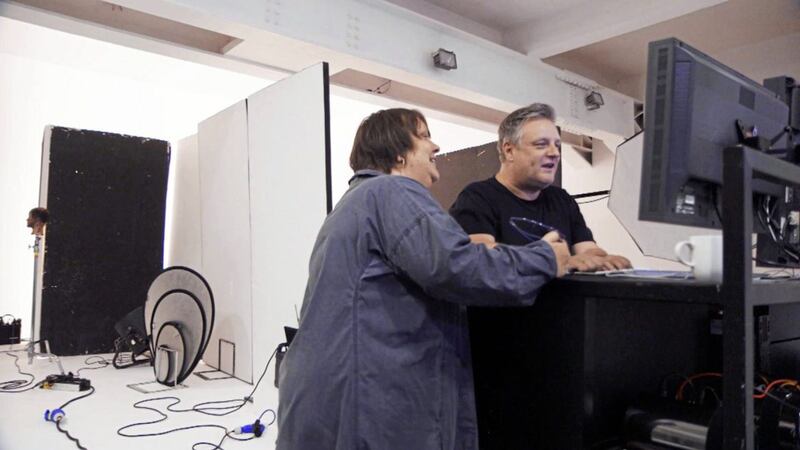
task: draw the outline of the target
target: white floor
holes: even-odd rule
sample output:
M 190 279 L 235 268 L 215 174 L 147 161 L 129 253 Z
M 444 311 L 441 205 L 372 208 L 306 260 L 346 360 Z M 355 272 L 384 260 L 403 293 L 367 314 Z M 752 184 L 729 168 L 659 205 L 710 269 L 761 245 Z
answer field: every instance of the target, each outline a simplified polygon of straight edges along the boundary
M 109 366 L 95 370 L 82 370 L 79 376 L 90 380 L 97 392 L 64 408 L 67 416 L 61 425 L 90 450 L 106 449 L 125 450 L 191 449 L 194 443 L 202 441 L 218 443 L 223 435 L 222 429 L 208 428 L 193 429 L 155 437 L 132 438 L 117 436 L 117 429 L 129 423 L 154 420 L 160 417 L 156 412 L 135 409 L 132 403 L 149 398 L 173 396 L 183 401 L 173 408 L 188 408 L 200 402 L 241 398 L 249 394 L 253 386 L 235 379 L 206 381 L 192 374 L 184 383 L 188 388 L 152 394 L 143 394 L 130 389 L 126 385 L 154 380 L 152 368 L 147 365 L 119 370 Z M 56 429 L 55 424 L 43 420 L 45 409 L 53 409 L 82 393 L 41 389 L 37 388 L 23 393 L 0 393 L 0 450 L 63 449 L 77 449 L 76 445 Z M 148 405 L 166 412 L 170 417 L 161 423 L 128 429 L 128 433 L 149 433 L 198 424 L 218 424 L 231 429 L 251 423 L 267 408 L 277 410 L 277 390 L 273 387 L 274 373 L 271 366 L 254 396 L 254 402 L 247 404 L 236 412 L 224 417 L 213 417 L 194 412 L 175 413 L 166 411 L 167 401 L 152 402 Z M 273 449 L 278 427 L 273 423 L 259 439 L 247 442 L 238 442 L 227 438 L 222 445 L 223 449 Z M 48 375 L 60 373 L 58 366 L 45 359 L 36 360 L 28 366 L 27 354 L 20 352 L 19 364 L 23 371 L 34 374 L 37 382 Z M 21 347 L 0 346 L 0 383 L 8 380 L 31 378 L 19 375 L 14 364 L 14 358 L 5 352 Z M 74 372 L 83 366 L 88 355 L 60 358 L 66 372 Z M 273 416 L 267 411 L 262 421 L 269 422 Z M 210 450 L 213 446 L 197 446 L 197 450 Z M 196 371 L 209 369 L 200 365 Z

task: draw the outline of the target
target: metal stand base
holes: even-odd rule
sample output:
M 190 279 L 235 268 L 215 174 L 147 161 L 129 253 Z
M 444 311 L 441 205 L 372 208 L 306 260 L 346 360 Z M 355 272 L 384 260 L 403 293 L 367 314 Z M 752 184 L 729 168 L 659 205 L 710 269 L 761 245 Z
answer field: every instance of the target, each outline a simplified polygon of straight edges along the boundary
M 221 338 L 220 337 L 218 347 L 218 357 L 217 362 L 219 367 L 218 369 L 195 372 L 194 374 L 200 378 L 207 381 L 213 381 L 234 378 L 235 370 L 235 343 Z M 223 369 L 222 358 L 222 351 L 223 343 L 228 344 L 230 351 L 231 359 L 230 357 L 231 364 L 230 365 L 231 369 L 229 373 Z
M 57 355 L 51 353 L 48 339 L 41 339 L 41 340 L 29 342 L 27 346 L 28 362 L 30 366 L 33 362 L 34 358 L 39 359 L 48 359 L 50 363 L 56 363 L 60 371 L 61 375 L 65 375 L 64 369 Z M 44 345 L 45 351 L 43 352 L 36 352 L 35 349 L 36 344 Z
M 188 386 L 181 384 L 177 384 L 173 386 L 164 385 L 156 381 L 149 381 L 147 382 L 137 383 L 125 385 L 129 388 L 141 393 L 146 394 L 162 392 L 175 390 L 187 388 Z

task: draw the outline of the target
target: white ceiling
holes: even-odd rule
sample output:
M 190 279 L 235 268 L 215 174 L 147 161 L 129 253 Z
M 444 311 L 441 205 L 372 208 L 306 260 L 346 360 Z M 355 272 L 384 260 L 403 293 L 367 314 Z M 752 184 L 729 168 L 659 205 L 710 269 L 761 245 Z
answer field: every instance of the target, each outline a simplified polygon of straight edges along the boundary
M 475 21 L 483 25 L 502 31 L 510 29 L 529 22 L 540 21 L 552 16 L 557 16 L 574 9 L 589 7 L 597 1 L 591 0 L 495 0 L 489 2 L 482 0 L 429 0 L 429 2 L 439 7 Z
M 393 3 L 437 21 L 500 44 L 560 68 L 569 70 L 638 99 L 643 98 L 647 45 L 651 41 L 673 36 L 682 40 L 759 82 L 768 77 L 787 74 L 800 81 L 800 0 L 697 0 L 693 1 L 633 0 L 495 0 L 490 2 L 477 0 L 388 0 Z

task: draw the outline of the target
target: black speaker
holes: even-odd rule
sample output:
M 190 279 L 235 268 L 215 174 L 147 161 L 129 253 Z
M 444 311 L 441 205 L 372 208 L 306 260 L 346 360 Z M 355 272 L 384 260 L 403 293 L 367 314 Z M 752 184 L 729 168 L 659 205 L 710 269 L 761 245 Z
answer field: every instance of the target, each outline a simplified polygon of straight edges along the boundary
M 0 317 L 0 345 L 15 344 L 20 343 L 21 323 L 21 319 L 17 319 L 9 314 Z M 10 320 L 6 320 L 6 317 L 10 317 Z

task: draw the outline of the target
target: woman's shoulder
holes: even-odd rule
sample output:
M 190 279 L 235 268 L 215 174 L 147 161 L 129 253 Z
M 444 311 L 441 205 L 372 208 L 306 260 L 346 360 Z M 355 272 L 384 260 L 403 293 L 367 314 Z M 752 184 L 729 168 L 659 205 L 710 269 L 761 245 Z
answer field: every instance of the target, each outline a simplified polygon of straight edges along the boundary
M 430 190 L 417 181 L 404 176 L 386 174 L 364 180 L 351 192 L 357 196 L 379 199 L 378 207 L 396 207 L 401 204 L 406 204 L 410 203 L 414 204 L 435 202 L 431 195 Z

